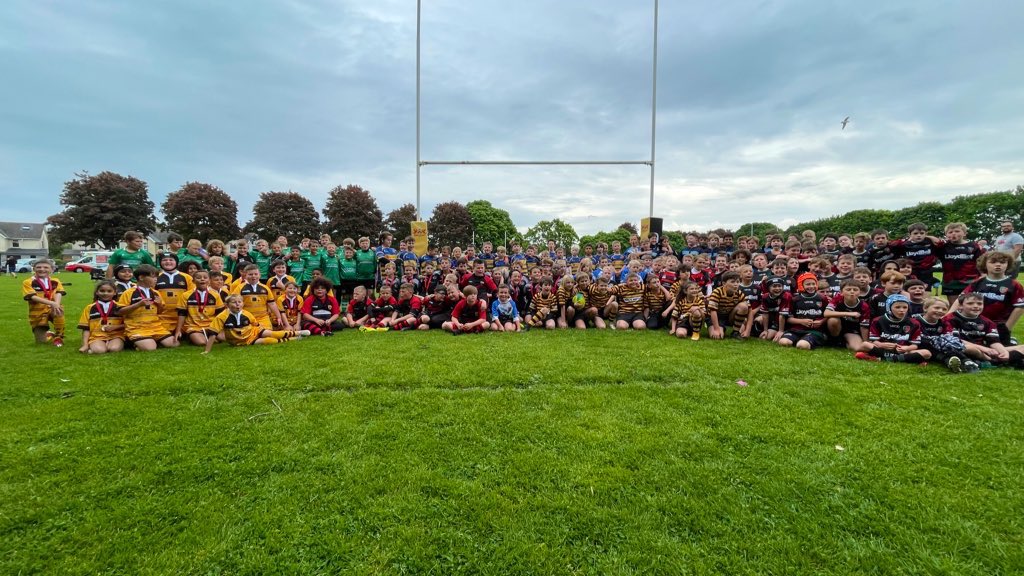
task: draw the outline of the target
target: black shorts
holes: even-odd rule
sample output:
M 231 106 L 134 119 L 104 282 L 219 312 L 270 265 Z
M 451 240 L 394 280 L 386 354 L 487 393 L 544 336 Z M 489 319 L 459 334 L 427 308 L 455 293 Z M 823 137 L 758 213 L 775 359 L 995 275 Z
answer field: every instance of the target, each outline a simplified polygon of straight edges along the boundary
M 617 321 L 624 321 L 632 327 L 633 322 L 637 320 L 646 322 L 643 313 L 638 312 L 636 313 L 622 313 L 620 312 L 617 318 Z
M 441 328 L 444 323 L 451 320 L 451 313 L 438 313 L 440 314 L 429 315 L 429 319 L 427 323 L 428 327 L 432 329 L 437 329 Z
M 839 336 L 842 336 L 846 334 L 853 334 L 860 335 L 861 327 L 862 327 L 859 321 L 846 319 L 841 319 L 841 326 Z
M 783 334 L 782 338 L 792 341 L 795 344 L 800 341 L 807 341 L 812 349 L 820 346 L 826 342 L 825 336 L 820 331 L 787 331 Z

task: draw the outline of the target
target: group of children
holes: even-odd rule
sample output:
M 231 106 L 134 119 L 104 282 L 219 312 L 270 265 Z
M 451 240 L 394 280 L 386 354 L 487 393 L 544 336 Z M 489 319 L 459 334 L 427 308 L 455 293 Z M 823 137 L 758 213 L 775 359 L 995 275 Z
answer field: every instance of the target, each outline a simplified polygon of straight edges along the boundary
M 93 302 L 81 313 L 82 352 L 98 353 L 120 351 L 126 343 L 138 350 L 173 347 L 186 340 L 208 352 L 217 341 L 235 345 L 274 343 L 355 328 L 364 331 L 441 329 L 454 334 L 573 327 L 577 329 L 664 330 L 677 337 L 696 340 L 705 332 L 712 338 L 758 338 L 806 350 L 829 345 L 846 347 L 862 360 L 924 363 L 939 362 L 954 372 L 973 371 L 985 365 L 1024 366 L 1024 350 L 1009 334 L 1024 311 L 1024 288 L 1005 272 L 1013 263 L 1012 255 L 984 251 L 978 243 L 966 240 L 966 226 L 956 223 L 946 226 L 943 239 L 928 235 L 925 225 L 913 224 L 904 239 L 891 240 L 885 230 L 850 236 L 825 235 L 820 241 L 809 231 L 801 238 L 743 236 L 738 239 L 687 235 L 685 246 L 676 251 L 665 238 L 632 236 L 628 249 L 617 243 L 562 249 L 549 240 L 544 250 L 531 246 L 465 248 L 432 247 L 417 257 L 410 237 L 393 249 L 390 233 L 373 249 L 368 238 L 346 239 L 338 246 L 326 235 L 288 249 L 287 240 L 257 241 L 253 253 L 242 240 L 230 254 L 223 242 L 200 243 L 171 236 L 170 249 L 155 259 L 141 249 L 141 234 L 125 234 L 127 248 L 116 252 L 110 261 L 109 280 L 97 284 Z M 23 286 L 37 340 L 63 344 L 63 287 L 43 260 Z M 940 287 L 945 298 L 931 296 L 932 287 Z M 941 283 L 933 275 L 937 264 L 943 269 Z

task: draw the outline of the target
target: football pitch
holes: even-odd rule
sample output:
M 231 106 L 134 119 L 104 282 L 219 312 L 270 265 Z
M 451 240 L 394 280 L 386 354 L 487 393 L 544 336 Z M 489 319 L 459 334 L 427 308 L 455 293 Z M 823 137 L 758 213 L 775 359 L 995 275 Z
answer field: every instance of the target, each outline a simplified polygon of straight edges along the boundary
M 955 376 L 939 368 L 860 362 L 840 350 L 805 352 L 754 342 L 678 341 L 665 333 L 536 331 L 524 334 L 358 333 L 245 349 L 218 347 L 206 358 L 196 347 L 95 357 L 80 355 L 76 319 L 93 292 L 88 276 L 66 274 L 69 336 L 63 349 L 34 345 L 20 294 L 21 279 L 0 278 L 0 553 L 0 573 L 119 574 L 1013 574 L 1024 569 L 1024 372 L 1000 369 Z

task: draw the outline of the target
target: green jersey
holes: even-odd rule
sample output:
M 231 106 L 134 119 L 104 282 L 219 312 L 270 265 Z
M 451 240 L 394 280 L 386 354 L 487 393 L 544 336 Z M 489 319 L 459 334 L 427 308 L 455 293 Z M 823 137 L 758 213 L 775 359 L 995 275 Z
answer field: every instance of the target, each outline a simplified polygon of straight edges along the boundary
M 305 278 L 306 266 L 306 260 L 300 257 L 298 260 L 288 259 L 285 261 L 289 275 L 296 279 L 297 282 L 304 282 L 309 280 Z
M 308 282 L 312 280 L 312 274 L 314 270 L 322 270 L 322 264 L 319 252 L 309 252 L 308 250 L 302 252 L 302 257 L 305 262 L 304 282 Z
M 250 252 L 250 255 L 258 266 L 261 279 L 268 279 L 270 273 L 269 268 L 271 260 L 272 259 L 270 254 L 264 254 L 258 251 Z
M 108 265 L 111 269 L 119 265 L 128 265 L 133 271 L 141 265 L 146 264 L 156 267 L 157 265 L 151 254 L 146 251 L 142 250 L 132 252 L 124 249 L 116 249 L 108 259 Z
M 331 281 L 334 285 L 338 285 L 340 282 L 340 274 L 339 259 L 336 254 L 334 257 L 328 254 L 324 254 L 321 259 L 322 270 L 324 277 Z
M 183 264 L 190 261 L 195 262 L 201 267 L 205 266 L 206 262 L 200 254 L 191 255 L 186 248 L 181 248 L 177 254 L 179 267 Z
M 351 259 L 346 259 L 343 257 L 339 257 L 340 275 L 341 281 L 352 280 L 356 280 L 358 277 L 357 270 L 358 262 L 354 257 Z
M 371 249 L 365 250 L 357 249 L 355 252 L 355 259 L 357 263 L 356 271 L 358 280 L 373 280 L 376 274 L 377 260 L 376 252 Z

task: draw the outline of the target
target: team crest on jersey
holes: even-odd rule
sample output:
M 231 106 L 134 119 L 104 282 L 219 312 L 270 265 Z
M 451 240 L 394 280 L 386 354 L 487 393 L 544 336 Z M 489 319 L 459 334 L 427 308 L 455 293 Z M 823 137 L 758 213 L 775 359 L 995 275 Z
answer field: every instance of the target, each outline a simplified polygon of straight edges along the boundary
M 1005 286 L 1004 286 L 1000 288 L 1000 293 L 1002 294 L 1006 294 L 1009 290 L 1009 288 Z

